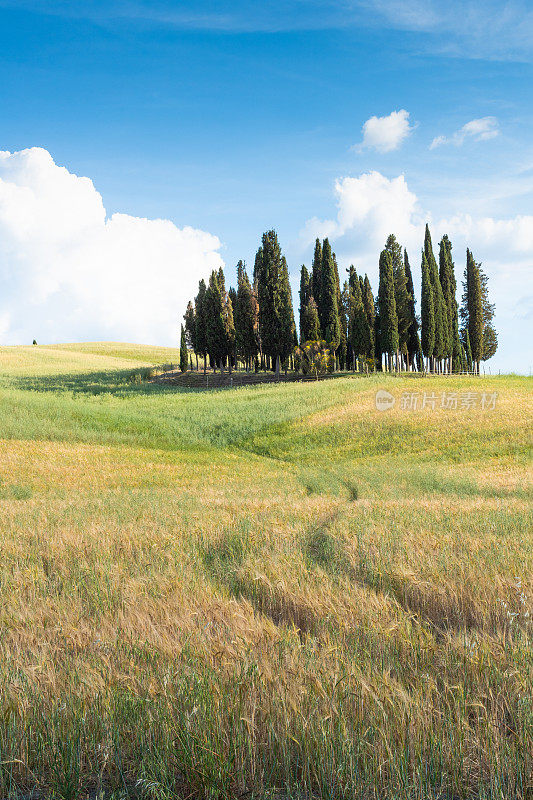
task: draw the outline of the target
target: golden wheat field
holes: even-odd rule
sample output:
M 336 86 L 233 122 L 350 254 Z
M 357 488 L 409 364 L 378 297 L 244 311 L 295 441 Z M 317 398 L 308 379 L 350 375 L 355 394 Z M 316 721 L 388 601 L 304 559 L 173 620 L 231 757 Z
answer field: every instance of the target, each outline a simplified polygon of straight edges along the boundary
M 43 798 L 119 797 L 188 798 L 286 797 L 406 800 L 533 798 L 533 551 L 531 446 L 533 381 L 520 377 L 349 376 L 315 383 L 276 384 L 210 392 L 180 391 L 137 379 L 140 370 L 177 359 L 170 349 L 96 342 L 88 345 L 0 348 L 0 798 L 15 797 L 37 789 Z M 386 388 L 397 401 L 389 411 L 376 410 L 375 393 Z

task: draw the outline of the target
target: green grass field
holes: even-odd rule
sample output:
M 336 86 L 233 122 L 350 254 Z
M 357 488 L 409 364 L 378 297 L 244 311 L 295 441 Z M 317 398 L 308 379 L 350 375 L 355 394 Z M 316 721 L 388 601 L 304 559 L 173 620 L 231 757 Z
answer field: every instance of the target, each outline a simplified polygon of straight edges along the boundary
M 533 566 L 531 436 L 533 381 L 519 377 L 347 377 L 317 383 L 268 385 L 210 392 L 179 391 L 131 378 L 143 368 L 178 360 L 176 351 L 123 343 L 0 348 L 0 798 L 15 797 L 37 787 L 46 799 L 105 796 L 167 798 L 305 797 L 404 800 L 533 798 L 533 652 L 532 648 Z M 435 394 L 435 408 L 407 411 L 400 406 L 403 391 Z M 392 411 L 375 410 L 376 389 L 387 388 L 397 400 Z M 458 392 L 459 408 L 440 409 L 441 393 Z M 481 409 L 481 392 L 498 393 L 495 409 Z M 474 408 L 460 408 L 469 390 L 478 393 Z

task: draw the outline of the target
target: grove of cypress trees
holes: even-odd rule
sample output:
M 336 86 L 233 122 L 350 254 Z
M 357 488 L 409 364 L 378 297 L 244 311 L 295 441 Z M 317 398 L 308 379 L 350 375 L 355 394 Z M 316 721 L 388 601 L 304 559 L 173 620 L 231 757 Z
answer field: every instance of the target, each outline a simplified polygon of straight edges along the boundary
M 302 265 L 301 270 L 299 297 L 300 298 L 299 319 L 300 343 L 304 343 L 310 339 L 305 327 L 306 310 L 310 299 L 312 295 L 311 282 L 311 277 L 305 265 Z
M 183 323 L 181 326 L 180 349 L 180 371 L 183 373 L 187 371 L 188 363 L 188 354 L 186 338 L 185 329 Z
M 321 286 L 320 303 L 317 302 L 322 334 L 330 350 L 335 350 L 339 347 L 341 337 L 339 313 L 337 298 L 337 285 L 335 264 L 329 241 L 326 237 L 323 243 L 322 248 Z
M 422 254 L 422 276 L 421 299 L 421 345 L 423 354 L 429 362 L 433 358 L 435 341 L 435 320 L 433 294 L 433 290 L 425 251 L 423 249 Z
M 392 259 L 390 252 L 385 249 L 380 253 L 379 270 L 378 307 L 379 311 L 379 334 L 381 351 L 386 354 L 387 366 L 391 370 L 393 354 L 397 354 L 399 348 L 398 327 L 398 320 L 396 311 L 395 292 Z

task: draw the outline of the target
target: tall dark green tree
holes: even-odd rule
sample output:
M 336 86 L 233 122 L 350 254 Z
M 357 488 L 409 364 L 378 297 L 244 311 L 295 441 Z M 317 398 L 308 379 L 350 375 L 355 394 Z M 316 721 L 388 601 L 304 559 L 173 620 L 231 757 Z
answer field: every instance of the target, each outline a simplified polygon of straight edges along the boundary
M 396 311 L 395 292 L 392 259 L 390 252 L 385 249 L 380 253 L 379 270 L 378 306 L 379 312 L 379 335 L 382 352 L 386 354 L 388 369 L 392 368 L 392 356 L 397 353 L 399 348 L 398 327 L 398 320 Z
M 247 370 L 251 366 L 258 353 L 258 304 L 243 262 L 239 261 L 237 268 L 237 289 L 236 300 L 234 304 L 234 318 L 237 354 L 245 361 Z
M 455 270 L 452 255 L 452 245 L 448 236 L 444 235 L 439 246 L 439 276 L 447 311 L 448 335 L 448 370 L 461 371 L 461 344 L 459 336 L 458 315 L 458 306 L 456 298 L 456 288 Z
M 226 292 L 222 295 L 223 311 L 226 339 L 226 354 L 228 361 L 229 370 L 231 372 L 235 357 L 235 328 L 233 316 L 233 307 L 232 296 L 236 296 L 235 290 L 230 289 L 230 291 Z
M 280 360 L 286 364 L 298 343 L 295 324 L 291 289 L 287 262 L 284 255 L 282 257 L 281 264 L 280 287 L 278 301 L 279 299 L 279 326 L 278 353 Z
M 208 286 L 206 290 L 204 303 L 206 323 L 206 331 L 207 349 L 213 369 L 219 367 L 222 369 L 225 358 L 228 352 L 228 341 L 227 336 L 224 303 L 220 282 L 220 276 L 218 271 L 213 271 L 210 277 Z
M 181 326 L 180 349 L 180 369 L 182 373 L 187 371 L 188 363 L 188 353 L 186 337 L 185 329 L 183 323 Z
M 463 293 L 460 312 L 463 328 L 463 340 L 466 344 L 466 332 L 468 332 L 473 368 L 475 372 L 479 373 L 479 364 L 483 356 L 483 303 L 481 281 L 479 265 L 475 261 L 471 252 L 468 248 L 463 283 Z
M 466 365 L 467 372 L 471 372 L 473 369 L 473 364 L 472 353 L 470 343 L 470 339 L 468 329 L 467 327 L 464 332 L 464 346 Z
M 369 279 L 366 273 L 364 279 L 364 284 L 362 288 L 362 297 L 364 309 L 367 317 L 370 339 L 370 349 L 368 355 L 369 358 L 375 360 L 381 360 L 376 358 L 376 314 L 374 297 Z
M 302 265 L 301 270 L 299 296 L 300 300 L 299 313 L 299 321 L 300 343 L 310 340 L 308 332 L 305 328 L 306 310 L 310 299 L 312 295 L 311 277 L 305 265 Z
M 483 352 L 481 360 L 485 361 L 489 359 L 496 353 L 498 345 L 498 336 L 495 328 L 493 324 L 493 320 L 495 312 L 495 304 L 490 302 L 488 292 L 488 278 L 480 264 L 479 267 L 482 300 L 483 318 Z
M 337 305 L 339 320 L 339 344 L 336 351 L 336 355 L 341 370 L 345 369 L 347 349 L 348 331 L 348 322 L 344 311 L 338 266 L 335 253 L 332 254 L 334 265 L 336 288 Z
M 192 349 L 196 355 L 197 369 L 198 367 L 198 361 L 196 343 L 196 329 L 195 310 L 192 302 L 189 300 L 184 316 L 186 340 L 188 348 Z
M 420 339 L 419 334 L 419 325 L 416 313 L 416 303 L 413 279 L 407 252 L 404 248 L 404 270 L 406 278 L 406 287 L 408 299 L 409 326 L 407 338 L 407 346 L 410 362 L 413 366 L 416 359 L 418 363 L 419 370 L 422 364 L 422 356 Z
M 205 301 L 206 295 L 206 286 L 205 282 L 202 278 L 199 283 L 199 290 L 195 300 L 195 339 L 196 355 L 203 355 L 204 363 L 204 375 L 207 367 L 207 355 L 208 351 L 207 336 L 207 326 Z
M 440 361 L 449 355 L 449 328 L 447 316 L 447 310 L 443 292 L 440 282 L 439 273 L 432 246 L 431 236 L 428 224 L 426 224 L 424 246 L 424 252 L 427 262 L 432 289 L 434 312 L 434 345 L 433 356 L 437 361 L 435 366 L 440 367 Z
M 322 247 L 321 287 L 320 302 L 317 302 L 322 334 L 329 348 L 334 351 L 339 347 L 341 335 L 338 302 L 336 270 L 329 240 L 325 238 Z
M 262 351 L 271 362 L 271 366 L 275 370 L 278 357 L 282 361 L 286 360 L 296 344 L 296 336 L 289 278 L 286 260 L 282 255 L 276 232 L 272 230 L 263 234 L 262 243 L 257 252 L 254 270 L 254 281 L 257 286 L 259 309 L 259 328 Z
M 351 267 L 349 283 L 350 301 L 349 338 L 352 351 L 355 358 L 368 358 L 371 350 L 371 332 L 369 322 L 363 301 L 363 294 L 361 284 L 353 267 Z
M 317 237 L 315 244 L 314 254 L 311 271 L 311 292 L 319 309 L 321 301 L 322 271 L 322 246 L 320 241 Z
M 230 359 L 230 363 L 237 367 L 237 341 L 235 321 L 235 310 L 237 303 L 237 292 L 234 287 L 230 287 L 227 293 L 231 305 L 226 310 L 227 326 L 229 338 L 229 345 L 231 349 Z M 231 308 L 231 321 L 229 318 L 229 312 Z M 233 330 L 231 330 L 231 326 L 233 326 Z
M 432 283 L 425 251 L 423 249 L 422 254 L 422 266 L 421 309 L 421 345 L 424 356 L 431 362 L 434 354 L 435 340 L 435 319 L 433 293 Z
M 409 303 L 409 298 L 407 290 L 407 280 L 402 249 L 397 241 L 395 236 L 392 234 L 388 236 L 385 249 L 390 254 L 393 268 L 394 290 L 395 295 L 396 313 L 398 321 L 398 328 L 399 350 L 403 357 L 408 358 L 408 346 L 409 330 L 411 321 Z

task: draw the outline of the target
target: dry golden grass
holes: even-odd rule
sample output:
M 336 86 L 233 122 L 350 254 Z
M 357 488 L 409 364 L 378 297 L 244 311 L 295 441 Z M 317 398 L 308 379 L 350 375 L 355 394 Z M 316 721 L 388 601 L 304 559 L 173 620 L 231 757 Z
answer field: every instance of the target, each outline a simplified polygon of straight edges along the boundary
M 42 348 L 23 369 L 0 353 L 5 378 L 0 407 L 17 409 L 19 426 L 0 416 L 0 553 L 0 796 L 16 795 L 36 785 L 47 795 L 74 799 L 94 790 L 120 795 L 235 797 L 247 792 L 335 798 L 445 800 L 468 797 L 499 799 L 531 797 L 533 730 L 531 619 L 533 596 L 530 439 L 530 380 L 486 379 L 501 395 L 495 411 L 376 412 L 374 390 L 383 384 L 398 397 L 405 385 L 441 390 L 485 387 L 483 379 L 432 379 L 352 378 L 316 385 L 259 387 L 206 395 L 122 390 L 122 384 L 63 381 L 66 365 Z M 123 372 L 113 356 L 88 354 L 104 360 L 103 373 Z M 83 370 L 74 355 L 70 371 Z

